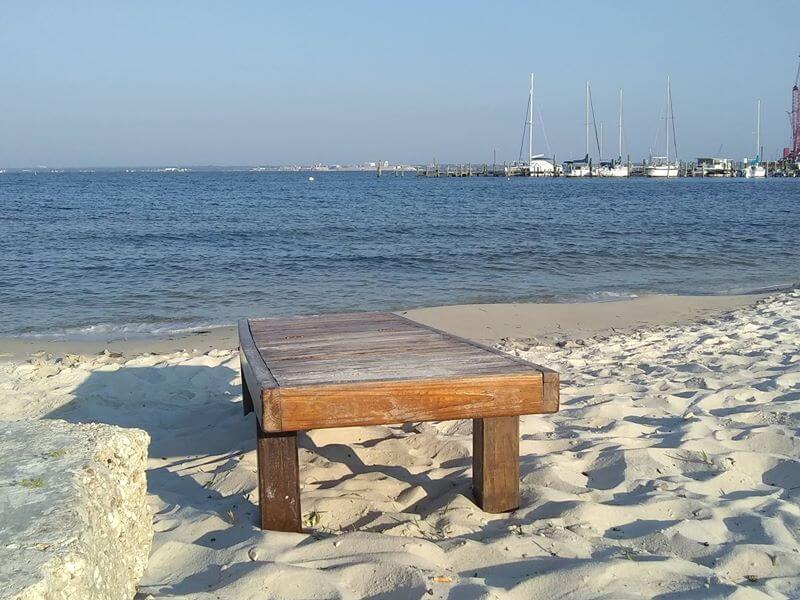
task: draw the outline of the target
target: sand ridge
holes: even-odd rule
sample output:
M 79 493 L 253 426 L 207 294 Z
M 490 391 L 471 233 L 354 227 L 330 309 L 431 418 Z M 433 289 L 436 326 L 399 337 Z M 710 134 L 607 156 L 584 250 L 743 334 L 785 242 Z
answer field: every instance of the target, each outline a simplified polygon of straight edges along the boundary
M 631 333 L 593 336 L 561 345 L 507 339 L 500 348 L 562 372 L 562 409 L 557 415 L 523 417 L 521 425 L 521 509 L 508 515 L 483 514 L 469 499 L 471 468 L 471 422 L 458 421 L 314 431 L 301 435 L 301 477 L 306 534 L 262 532 L 255 527 L 257 496 L 252 415 L 242 418 L 237 355 L 229 350 L 159 354 L 46 357 L 0 364 L 0 419 L 43 418 L 107 422 L 146 429 L 152 437 L 148 484 L 156 532 L 148 570 L 140 588 L 142 598 L 435 598 L 791 598 L 800 596 L 800 442 L 800 292 L 789 292 L 690 325 L 649 327 Z

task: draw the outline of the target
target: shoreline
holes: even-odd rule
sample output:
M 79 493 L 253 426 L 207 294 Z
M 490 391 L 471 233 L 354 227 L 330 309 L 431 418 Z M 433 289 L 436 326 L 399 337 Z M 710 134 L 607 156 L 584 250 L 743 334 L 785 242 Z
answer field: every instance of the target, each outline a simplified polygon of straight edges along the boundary
M 496 344 L 505 338 L 534 339 L 541 343 L 551 344 L 561 340 L 592 337 L 606 333 L 623 333 L 642 328 L 689 323 L 752 304 L 772 293 L 766 292 L 756 294 L 691 296 L 656 294 L 610 301 L 570 303 L 507 303 L 450 305 L 394 311 L 399 314 L 450 333 L 486 344 Z M 126 339 L 49 339 L 37 337 L 0 337 L 0 362 L 21 360 L 35 353 L 42 352 L 56 356 L 67 354 L 91 355 L 107 351 L 127 356 L 146 354 L 165 354 L 184 350 L 199 353 L 217 349 L 235 349 L 238 345 L 237 326 L 231 325 L 178 334 Z

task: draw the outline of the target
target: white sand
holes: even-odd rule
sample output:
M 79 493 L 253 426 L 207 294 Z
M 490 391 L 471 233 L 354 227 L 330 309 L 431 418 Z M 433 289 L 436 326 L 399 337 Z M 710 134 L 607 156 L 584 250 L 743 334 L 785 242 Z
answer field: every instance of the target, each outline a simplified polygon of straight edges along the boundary
M 505 341 L 504 348 L 562 372 L 562 410 L 557 415 L 523 417 L 521 431 L 522 508 L 509 515 L 486 515 L 469 500 L 471 423 L 457 422 L 313 431 L 301 437 L 302 501 L 309 534 L 263 533 L 256 528 L 254 417 L 242 418 L 237 355 L 229 350 L 158 355 L 70 357 L 58 362 L 43 357 L 0 364 L 0 419 L 55 417 L 78 421 L 94 420 L 146 429 L 152 437 L 148 482 L 156 532 L 149 567 L 140 589 L 142 597 L 223 598 L 520 598 L 800 598 L 800 441 L 800 292 L 792 292 L 687 325 L 650 326 L 630 334 L 604 334 L 562 347 Z
M 410 318 L 467 338 L 491 344 L 503 338 L 534 338 L 541 342 L 577 337 L 582 338 L 609 332 L 629 332 L 636 329 L 658 325 L 687 323 L 731 309 L 750 305 L 763 295 L 691 296 L 651 295 L 609 302 L 541 304 L 537 303 L 489 304 L 459 305 L 416 309 L 400 312 Z

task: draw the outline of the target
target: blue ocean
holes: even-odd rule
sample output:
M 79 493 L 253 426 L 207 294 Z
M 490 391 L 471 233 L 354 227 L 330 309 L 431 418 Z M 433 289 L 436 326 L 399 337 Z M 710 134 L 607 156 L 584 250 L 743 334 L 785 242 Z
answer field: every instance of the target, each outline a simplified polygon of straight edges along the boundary
M 0 336 L 115 337 L 155 335 L 229 324 L 241 316 L 405 308 L 446 304 L 525 301 L 546 302 L 599 301 L 649 293 L 722 294 L 789 286 L 800 280 L 800 186 L 796 179 L 708 180 L 465 178 L 436 179 L 357 172 L 268 172 L 213 170 L 182 172 L 120 172 L 21 172 L 0 174 Z

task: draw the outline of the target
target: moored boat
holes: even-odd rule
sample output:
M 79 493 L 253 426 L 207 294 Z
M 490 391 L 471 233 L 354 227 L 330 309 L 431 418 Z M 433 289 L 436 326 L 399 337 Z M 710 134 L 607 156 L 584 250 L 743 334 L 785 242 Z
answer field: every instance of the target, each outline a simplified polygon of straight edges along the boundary
M 761 110 L 761 101 L 757 100 L 757 117 L 756 140 L 756 154 L 755 158 L 749 161 L 745 159 L 747 164 L 744 170 L 744 176 L 747 178 L 763 178 L 767 176 L 766 168 L 760 164 L 761 158 L 760 130 Z
M 645 167 L 645 174 L 649 177 L 677 177 L 679 173 L 679 165 L 676 163 L 670 163 L 668 157 L 651 157 L 651 161 Z
M 584 158 L 575 160 L 566 161 L 563 163 L 564 173 L 565 177 L 588 177 L 592 175 L 589 156 L 588 153 Z
M 585 107 L 585 149 L 586 153 L 584 158 L 563 162 L 564 175 L 568 177 L 589 177 L 597 175 L 596 170 L 592 168 L 589 156 L 590 148 L 590 85 L 588 80 L 586 84 Z
M 556 164 L 554 159 L 547 158 L 542 154 L 533 155 L 534 140 L 533 142 L 534 119 L 534 73 L 530 74 L 530 84 L 527 127 L 528 129 L 528 151 L 527 174 L 532 177 L 553 176 L 559 176 L 563 171 L 560 166 Z
M 672 125 L 673 133 L 673 145 L 674 143 L 674 118 L 672 106 L 671 87 L 670 79 L 668 76 L 667 83 L 667 99 L 665 118 L 665 156 L 661 157 L 651 157 L 650 161 L 645 168 L 645 174 L 649 177 L 656 177 L 660 178 L 677 177 L 679 174 L 679 163 L 676 159 L 674 163 L 670 161 L 670 125 Z
M 618 134 L 618 157 L 609 164 L 602 164 L 598 171 L 599 175 L 605 177 L 629 177 L 630 173 L 629 165 L 623 163 L 622 156 L 623 114 L 623 89 L 619 90 L 619 111 Z

